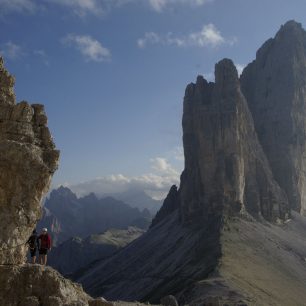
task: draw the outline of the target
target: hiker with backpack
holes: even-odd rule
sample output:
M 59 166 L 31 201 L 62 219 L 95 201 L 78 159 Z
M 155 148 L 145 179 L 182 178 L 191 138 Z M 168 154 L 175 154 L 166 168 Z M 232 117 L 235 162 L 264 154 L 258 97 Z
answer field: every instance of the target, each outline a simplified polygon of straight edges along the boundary
M 29 247 L 30 254 L 31 258 L 31 263 L 34 264 L 35 264 L 36 260 L 36 254 L 38 247 L 39 249 L 38 240 L 37 231 L 35 230 L 33 230 L 32 235 L 31 235 L 26 243 Z
M 46 265 L 47 263 L 47 254 L 51 249 L 51 238 L 49 234 L 47 232 L 47 228 L 43 228 L 42 230 L 42 234 L 38 237 L 39 245 L 39 263 L 42 265 Z

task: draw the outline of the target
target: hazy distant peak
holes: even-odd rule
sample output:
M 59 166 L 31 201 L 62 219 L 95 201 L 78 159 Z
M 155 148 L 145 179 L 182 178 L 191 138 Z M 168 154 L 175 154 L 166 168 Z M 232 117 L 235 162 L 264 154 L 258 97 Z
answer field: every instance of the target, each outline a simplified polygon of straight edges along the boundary
M 66 198 L 77 199 L 77 197 L 68 187 L 60 186 L 59 188 L 55 189 L 53 189 L 50 195 L 50 199 L 56 197 L 62 197 Z

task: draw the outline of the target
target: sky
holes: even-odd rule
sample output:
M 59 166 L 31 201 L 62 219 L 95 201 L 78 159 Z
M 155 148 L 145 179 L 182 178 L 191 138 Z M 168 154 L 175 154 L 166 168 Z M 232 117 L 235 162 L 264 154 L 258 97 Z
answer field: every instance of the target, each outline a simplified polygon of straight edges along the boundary
M 143 189 L 155 197 L 162 197 L 172 184 L 179 184 L 179 176 L 183 168 L 184 159 L 183 155 L 181 122 L 184 91 L 187 84 L 195 81 L 198 74 L 204 75 L 207 80 L 213 80 L 214 64 L 225 57 L 232 58 L 239 72 L 255 57 L 256 51 L 268 38 L 273 37 L 281 25 L 290 19 L 294 19 L 306 26 L 306 0 L 95 0 L 0 0 L 0 53 L 4 58 L 7 69 L 16 77 L 15 91 L 18 101 L 24 100 L 44 104 L 49 120 L 49 126 L 57 147 L 61 152 L 60 166 L 53 179 L 52 186 L 69 185 L 84 193 L 101 188 L 107 193 L 124 191 L 129 187 Z

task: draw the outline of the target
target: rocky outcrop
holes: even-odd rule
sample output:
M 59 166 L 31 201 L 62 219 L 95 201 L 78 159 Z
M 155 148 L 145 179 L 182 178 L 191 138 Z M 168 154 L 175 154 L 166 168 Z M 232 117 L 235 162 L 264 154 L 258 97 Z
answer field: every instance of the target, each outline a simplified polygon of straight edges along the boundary
M 257 218 L 262 216 L 267 220 L 275 222 L 277 218 L 286 219 L 289 214 L 289 208 L 286 196 L 274 179 L 267 161 L 257 137 L 246 100 L 241 92 L 237 70 L 231 60 L 225 59 L 217 64 L 215 70 L 215 83 L 208 83 L 202 76 L 198 77 L 196 84 L 187 85 L 184 101 L 183 126 L 183 139 L 185 154 L 185 168 L 182 176 L 180 190 L 181 216 L 183 223 L 206 222 L 210 219 L 224 217 L 246 212 Z
M 111 302 L 108 301 L 103 298 L 94 299 L 84 292 L 81 286 L 70 281 L 51 268 L 38 265 L 28 265 L 0 266 L 0 305 L 3 306 L 84 306 L 143 306 L 145 305 L 140 303 Z
M 1 290 L 0 295 L 0 305 L 18 306 L 20 305 L 37 306 L 41 305 L 48 306 L 77 305 L 84 306 L 88 306 L 88 301 L 92 299 L 85 293 L 83 291 L 80 285 L 73 284 L 72 282 L 62 277 L 59 273 L 52 269 L 47 267 L 43 267 L 39 265 L 23 265 L 25 266 L 5 267 L 0 267 L 0 286 Z
M 290 20 L 283 26 L 273 39 L 269 39 L 258 51 L 255 60 L 244 69 L 241 78 L 242 90 L 247 100 L 254 119 L 256 131 L 259 139 L 273 172 L 274 177 L 282 189 L 286 192 L 291 208 L 304 214 L 306 210 L 306 119 L 306 33 L 300 24 Z
M 55 148 L 51 135 L 47 126 L 47 118 L 44 112 L 44 106 L 37 104 L 31 105 L 24 101 L 16 104 L 13 88 L 14 84 L 14 78 L 4 69 L 2 57 L 0 60 L 0 234 L 0 264 L 15 264 L 24 262 L 25 254 L 26 250 L 25 243 L 39 219 L 41 215 L 41 208 L 40 203 L 43 196 L 48 189 L 52 175 L 57 168 L 59 153 Z

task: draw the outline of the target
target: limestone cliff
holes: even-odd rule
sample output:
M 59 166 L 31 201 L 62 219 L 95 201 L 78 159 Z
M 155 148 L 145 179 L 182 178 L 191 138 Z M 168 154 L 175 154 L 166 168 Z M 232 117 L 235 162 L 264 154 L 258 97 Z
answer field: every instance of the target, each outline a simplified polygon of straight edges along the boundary
M 300 24 L 290 20 L 282 27 L 273 39 L 269 39 L 257 52 L 255 60 L 245 68 L 241 77 L 242 90 L 249 104 L 253 116 L 258 137 L 272 169 L 274 177 L 280 186 L 287 194 L 291 208 L 305 215 L 306 209 L 306 120 L 306 33 Z
M 208 83 L 203 77 L 198 77 L 196 84 L 187 85 L 184 101 L 183 126 L 183 139 L 185 155 L 185 167 L 182 177 L 180 191 L 181 216 L 183 223 L 207 222 L 211 218 L 233 215 L 240 213 L 247 212 L 257 218 L 261 216 L 270 221 L 276 221 L 277 218 L 286 219 L 290 213 L 286 196 L 273 178 L 270 168 L 257 137 L 247 103 L 241 91 L 236 69 L 231 60 L 225 59 L 217 64 L 215 70 L 215 83 Z
M 0 62 L 0 234 L 0 264 L 15 264 L 24 262 L 26 249 L 25 242 L 30 235 L 41 215 L 41 208 L 40 203 L 43 196 L 48 189 L 52 175 L 57 168 L 60 151 L 56 150 L 51 135 L 47 126 L 47 118 L 45 114 L 43 105 L 35 104 L 31 105 L 24 101 L 16 104 L 13 88 L 14 84 L 14 79 L 5 69 L 3 65 L 3 60 L 1 57 Z

